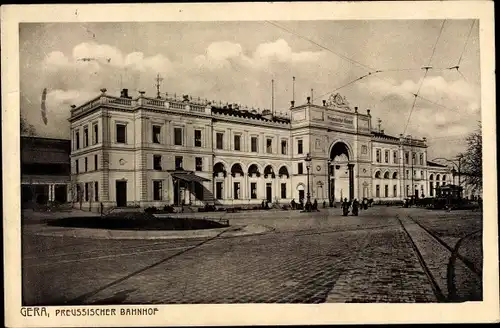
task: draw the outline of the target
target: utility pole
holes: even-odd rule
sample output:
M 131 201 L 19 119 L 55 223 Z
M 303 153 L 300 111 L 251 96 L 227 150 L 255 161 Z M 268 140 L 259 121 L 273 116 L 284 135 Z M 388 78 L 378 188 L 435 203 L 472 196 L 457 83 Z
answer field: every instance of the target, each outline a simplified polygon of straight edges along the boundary
M 311 89 L 311 104 L 315 103 L 314 102 L 314 91 L 315 90 Z
M 161 99 L 160 88 L 160 84 L 162 80 L 163 82 L 163 77 L 162 79 L 158 73 L 156 79 L 156 84 L 155 84 L 157 91 L 157 98 L 160 99 Z
M 272 115 L 274 118 L 274 79 L 272 79 L 272 102 L 271 107 Z
M 295 76 L 293 76 L 292 87 L 292 101 L 295 102 Z
M 415 199 L 414 188 L 414 184 L 413 186 L 414 180 L 413 182 L 414 174 L 414 159 L 413 146 L 412 137 L 410 134 L 409 138 L 410 140 L 410 144 L 411 162 L 411 181 L 412 195 Z

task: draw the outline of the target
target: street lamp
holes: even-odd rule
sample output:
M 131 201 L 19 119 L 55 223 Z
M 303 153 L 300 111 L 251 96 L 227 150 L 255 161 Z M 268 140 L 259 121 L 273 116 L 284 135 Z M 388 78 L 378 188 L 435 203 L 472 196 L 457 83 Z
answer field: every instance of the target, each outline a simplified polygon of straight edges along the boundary
M 327 165 L 328 175 L 328 191 L 329 203 L 329 207 L 333 207 L 333 204 L 331 192 L 331 169 L 332 161 L 330 158 L 327 162 L 328 166 Z
M 312 159 L 310 153 L 307 153 L 307 155 L 305 159 L 306 163 L 307 175 L 307 200 L 305 206 L 307 207 L 304 209 L 308 212 L 310 212 L 312 206 L 310 198 L 310 183 L 309 176 L 311 165 L 311 163 Z

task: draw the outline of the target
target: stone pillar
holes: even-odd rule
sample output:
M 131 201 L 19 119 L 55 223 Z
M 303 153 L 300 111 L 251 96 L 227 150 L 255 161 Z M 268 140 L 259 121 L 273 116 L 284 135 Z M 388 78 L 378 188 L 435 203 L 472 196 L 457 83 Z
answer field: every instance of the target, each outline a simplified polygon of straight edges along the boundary
M 348 164 L 349 182 L 349 199 L 351 202 L 354 198 L 354 171 L 353 173 L 354 164 Z

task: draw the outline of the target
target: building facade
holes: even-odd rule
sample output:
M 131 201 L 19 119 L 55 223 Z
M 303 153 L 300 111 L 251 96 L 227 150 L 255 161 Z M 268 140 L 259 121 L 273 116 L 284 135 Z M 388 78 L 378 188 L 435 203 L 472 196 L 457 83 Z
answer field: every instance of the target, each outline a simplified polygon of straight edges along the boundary
M 227 205 L 260 204 L 264 200 L 281 203 L 306 199 L 309 191 L 311 201 L 372 198 L 376 201 L 401 199 L 418 193 L 419 197 L 432 194 L 431 173 L 435 168 L 428 165 L 426 140 L 404 136 L 394 137 L 386 135 L 382 129 L 373 132 L 370 110 L 361 113 L 357 107 L 352 108 L 340 94 L 334 95 L 320 105 L 311 103 L 308 97 L 306 104 L 297 106 L 292 102 L 288 115 L 278 115 L 268 110 L 259 111 L 232 104 L 225 105 L 183 97 L 146 97 L 143 92 L 136 98 L 129 97 L 127 89 L 123 90 L 120 97 L 109 96 L 104 88 L 101 95 L 71 110 L 71 184 L 75 196 L 87 206 L 138 206 L 142 207 L 185 204 L 194 205 L 214 204 Z
M 20 145 L 21 147 L 21 203 L 23 208 L 30 208 L 40 205 L 45 205 L 51 202 L 66 203 L 70 194 L 69 188 L 70 182 L 70 140 L 22 136 Z

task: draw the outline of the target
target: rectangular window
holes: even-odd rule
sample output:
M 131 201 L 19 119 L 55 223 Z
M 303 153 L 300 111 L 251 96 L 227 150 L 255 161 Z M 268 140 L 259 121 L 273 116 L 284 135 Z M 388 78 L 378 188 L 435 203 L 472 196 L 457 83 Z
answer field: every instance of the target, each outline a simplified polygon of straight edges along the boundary
M 88 170 L 88 159 L 86 156 L 84 159 L 84 171 L 87 172 Z
M 282 199 L 286 199 L 287 198 L 286 191 L 286 183 L 281 183 L 281 197 Z
M 410 196 L 409 195 L 409 190 L 410 186 L 408 185 L 406 185 L 406 197 Z
M 406 177 L 408 180 L 410 176 L 409 175 L 409 170 L 406 170 Z
M 380 196 L 380 186 L 378 185 L 376 185 L 376 197 L 379 198 Z
M 78 131 L 75 133 L 76 147 L 77 150 L 80 149 L 80 134 Z
M 258 152 L 258 138 L 256 137 L 251 137 L 251 152 Z
M 219 149 L 223 149 L 223 140 L 224 134 L 222 133 L 216 133 L 216 148 Z
M 298 154 L 303 154 L 303 140 L 297 140 L 297 146 Z
M 385 197 L 389 197 L 389 187 L 390 186 L 386 185 L 384 187 L 384 195 Z
M 397 197 L 397 185 L 394 185 L 393 188 L 393 197 Z
M 76 159 L 75 162 L 75 173 L 77 173 L 78 175 L 79 171 L 79 159 Z
M 412 164 L 415 165 L 416 163 L 415 158 L 416 160 L 416 155 L 413 151 L 412 153 Z
M 223 199 L 223 182 L 216 182 L 216 199 L 220 200 Z
M 95 201 L 99 201 L 99 191 L 98 182 L 96 182 L 98 181 L 94 182 L 94 199 Z
M 379 163 L 381 162 L 381 151 L 382 150 L 378 149 L 376 151 L 376 162 Z
M 423 162 L 423 154 L 420 154 L 420 165 L 424 165 Z
M 116 143 L 126 143 L 126 125 L 122 124 L 117 124 L 116 127 Z
M 157 125 L 153 125 L 152 130 L 152 139 L 153 143 L 158 144 L 160 144 L 161 136 L 161 126 Z
M 286 155 L 287 153 L 287 142 L 286 140 L 282 140 L 281 143 L 281 154 Z
M 203 171 L 203 162 L 202 157 L 196 157 L 195 160 L 195 167 L 196 171 Z
M 87 125 L 85 128 L 84 126 L 84 134 L 83 147 L 88 147 L 89 143 L 88 145 L 89 139 L 89 133 Z
M 257 199 L 257 183 L 253 182 L 252 184 L 251 182 L 251 189 L 250 191 L 251 199 Z
M 81 200 L 81 188 L 80 184 L 77 184 L 76 187 L 76 200 L 79 201 Z
M 362 149 L 362 154 L 367 154 L 367 149 L 368 149 L 366 145 L 362 145 L 361 151 Z
M 85 198 L 84 198 L 87 203 L 89 200 L 89 193 L 90 189 L 89 191 L 90 187 L 89 189 L 89 184 L 88 182 L 84 184 L 85 191 L 84 189 Z
M 234 150 L 236 151 L 240 151 L 241 149 L 241 136 L 239 135 L 235 135 L 234 138 Z
M 303 174 L 303 163 L 298 163 L 298 174 Z
M 272 139 L 268 138 L 266 140 L 266 152 L 268 153 L 272 153 Z
M 175 169 L 178 170 L 183 170 L 183 157 L 181 156 L 175 156 Z
M 153 200 L 158 201 L 162 200 L 162 181 L 153 181 Z
M 430 196 L 433 197 L 434 195 L 434 189 L 433 182 L 430 182 L 429 185 L 430 189 L 429 187 Z
M 98 154 L 94 155 L 94 170 L 98 170 L 98 155 L 96 155 Z
M 93 144 L 95 144 L 99 143 L 98 126 L 97 122 L 96 124 L 93 125 Z
M 405 152 L 405 164 L 409 164 L 409 153 L 407 152 Z
M 397 151 L 394 151 L 393 154 L 393 162 L 394 164 L 398 164 L 398 155 Z
M 240 183 L 238 182 L 234 182 L 234 198 L 235 200 L 240 199 Z
M 174 145 L 182 146 L 183 144 L 183 136 L 182 138 L 183 129 L 178 127 L 177 127 L 175 128 L 174 129 Z
M 389 163 L 389 152 L 387 149 L 385 152 L 385 163 Z
M 202 131 L 200 130 L 195 130 L 194 133 L 195 140 L 194 145 L 196 147 L 202 147 Z
M 153 155 L 153 169 L 156 170 L 162 170 L 162 156 L 160 155 Z

